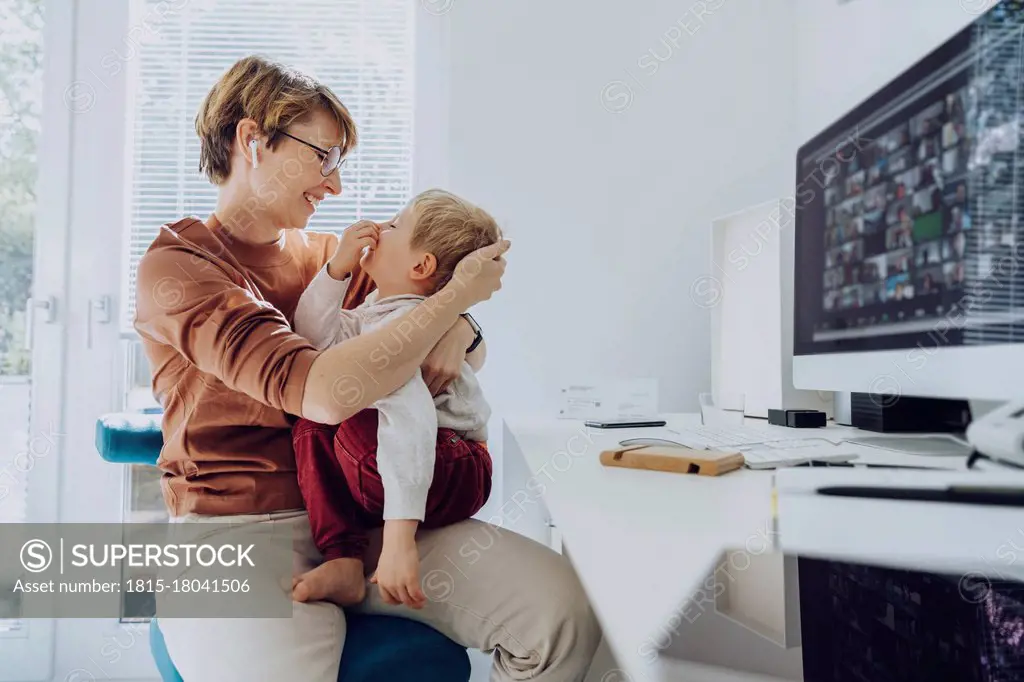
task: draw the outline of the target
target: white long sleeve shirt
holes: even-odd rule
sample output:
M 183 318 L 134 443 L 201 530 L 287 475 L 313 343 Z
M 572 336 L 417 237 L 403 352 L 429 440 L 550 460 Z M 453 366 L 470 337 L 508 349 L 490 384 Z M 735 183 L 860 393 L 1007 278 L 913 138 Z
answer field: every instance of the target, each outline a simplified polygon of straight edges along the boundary
M 464 362 L 461 373 L 441 395 L 432 397 L 419 369 L 405 385 L 371 406 L 379 411 L 377 462 L 385 493 L 383 519 L 424 519 L 427 494 L 432 481 L 438 427 L 453 429 L 468 440 L 485 441 L 487 436 L 486 424 L 492 413 L 470 364 Z M 334 280 L 324 266 L 299 298 L 294 319 L 294 329 L 321 350 L 384 325 L 419 304 L 426 297 L 415 295 L 399 295 L 378 300 L 374 290 L 360 306 L 352 310 L 341 309 L 341 304 L 351 279 Z M 399 352 L 405 340 L 400 333 L 383 343 L 375 356 L 383 360 L 389 355 Z M 367 376 L 358 380 L 372 380 Z

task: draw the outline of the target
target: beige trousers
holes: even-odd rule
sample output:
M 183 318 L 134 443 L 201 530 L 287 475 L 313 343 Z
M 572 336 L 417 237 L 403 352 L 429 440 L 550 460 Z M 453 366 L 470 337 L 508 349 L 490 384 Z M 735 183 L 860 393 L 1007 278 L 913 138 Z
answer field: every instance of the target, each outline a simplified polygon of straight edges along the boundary
M 422 585 L 429 602 L 421 611 L 383 604 L 375 585 L 367 585 L 367 598 L 357 610 L 406 617 L 422 621 L 468 648 L 494 652 L 492 681 L 532 680 L 540 682 L 578 682 L 584 679 L 601 636 L 599 626 L 573 569 L 563 556 L 525 537 L 480 521 L 470 520 L 449 527 L 418 532 L 417 541 L 420 552 Z M 250 682 L 254 680 L 299 680 L 311 682 L 336 682 L 345 633 L 344 612 L 330 603 L 293 604 L 292 619 L 159 619 L 169 653 L 185 682 Z M 306 571 L 321 560 L 312 539 L 305 511 L 226 517 L 187 516 L 178 521 L 198 523 L 267 523 L 288 525 L 294 530 L 293 565 L 296 572 Z M 380 532 L 373 535 L 367 558 L 367 572 L 374 570 L 380 547 Z

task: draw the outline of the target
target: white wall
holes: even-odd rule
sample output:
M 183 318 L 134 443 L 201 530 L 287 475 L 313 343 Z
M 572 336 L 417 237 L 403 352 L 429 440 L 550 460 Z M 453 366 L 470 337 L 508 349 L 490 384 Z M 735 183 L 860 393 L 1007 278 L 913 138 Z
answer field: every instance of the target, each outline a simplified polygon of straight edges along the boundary
M 659 378 L 662 410 L 696 411 L 697 393 L 710 387 L 709 312 L 691 299 L 691 284 L 709 271 L 711 221 L 716 217 L 782 195 L 792 183 L 795 142 L 793 5 L 707 0 L 691 6 L 688 0 L 638 0 L 627 4 L 581 0 L 489 2 L 439 0 L 428 5 L 446 26 L 449 62 L 446 178 L 448 186 L 492 211 L 513 241 L 504 289 L 477 314 L 486 332 L 490 354 L 482 379 L 497 414 L 543 410 L 559 384 L 596 375 Z M 522 480 L 497 483 L 484 518 L 491 518 Z M 727 660 L 731 639 L 720 641 L 720 660 Z M 589 679 L 600 680 L 609 666 L 603 663 Z M 493 445 L 499 445 L 500 425 L 493 425 Z
M 594 3 L 583 0 L 492 2 L 433 0 L 423 5 L 442 15 L 450 52 L 446 138 L 448 186 L 493 211 L 514 241 L 504 290 L 478 311 L 492 351 L 483 378 L 497 414 L 546 408 L 550 389 L 565 381 L 601 375 L 658 377 L 663 410 L 695 410 L 697 392 L 710 385 L 709 314 L 691 298 L 691 283 L 708 270 L 710 220 L 740 208 L 794 193 L 795 148 L 973 19 L 967 11 L 987 1 L 881 0 L 788 0 L 768 3 L 704 0 L 691 6 L 672 0 L 639 0 L 629 3 Z M 746 636 L 716 619 L 700 639 L 703 660 L 726 658 Z M 793 651 L 776 653 L 772 672 L 787 677 L 799 666 Z
M 729 0 L 704 0 L 691 5 L 673 0 L 640 0 L 630 3 L 525 0 L 498 3 L 443 0 L 426 4 L 447 27 L 449 54 L 446 143 L 447 185 L 493 211 L 514 241 L 504 291 L 479 310 L 492 352 L 484 378 L 497 413 L 539 410 L 559 383 L 601 374 L 658 377 L 663 410 L 694 410 L 697 392 L 710 385 L 709 314 L 691 299 L 690 286 L 708 267 L 708 226 L 712 218 L 773 197 L 793 194 L 795 148 L 969 22 L 990 0 L 935 2 L 928 0 L 787 0 L 783 3 L 741 3 Z
M 690 299 L 693 280 L 709 270 L 709 223 L 714 217 L 777 196 L 791 184 L 793 136 L 793 47 L 791 13 L 768 5 L 710 0 L 691 6 L 674 0 L 644 0 L 628 3 L 519 0 L 512 2 L 449 2 L 451 74 L 448 174 L 450 187 L 492 211 L 504 224 L 513 243 L 504 289 L 479 311 L 491 352 L 483 379 L 497 412 L 537 411 L 558 383 L 596 375 L 658 377 L 663 410 L 697 410 L 697 393 L 710 385 L 709 314 Z
M 823 130 L 996 4 L 997 0 L 963 0 L 944 2 L 929 0 L 857 0 L 844 4 L 827 0 L 795 0 L 797 5 L 796 114 L 799 142 L 804 142 Z M 975 417 L 992 409 L 997 403 L 979 402 L 971 404 Z M 843 423 L 849 423 L 848 393 L 844 401 L 837 402 L 837 406 L 845 405 Z
M 995 0 L 952 0 L 945 2 L 930 0 L 856 0 L 840 6 L 835 0 L 797 0 L 797 117 L 800 141 L 811 138 L 974 20 L 984 9 L 995 5 Z

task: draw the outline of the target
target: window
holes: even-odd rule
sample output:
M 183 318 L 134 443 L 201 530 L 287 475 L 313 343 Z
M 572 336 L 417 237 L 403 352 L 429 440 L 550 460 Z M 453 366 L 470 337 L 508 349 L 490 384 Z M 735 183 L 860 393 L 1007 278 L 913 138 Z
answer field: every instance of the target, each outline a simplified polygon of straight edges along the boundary
M 193 121 L 204 94 L 236 59 L 258 53 L 304 70 L 330 86 L 352 113 L 359 129 L 360 145 L 351 153 L 342 176 L 343 194 L 322 203 L 308 229 L 337 232 L 360 219 L 386 220 L 399 211 L 410 196 L 412 184 L 413 82 L 415 4 L 404 0 L 295 0 L 287 4 L 274 0 L 201 0 L 181 1 L 133 0 L 130 29 L 121 48 L 108 54 L 101 63 L 110 74 L 123 70 L 129 79 L 131 176 L 126 240 L 129 246 L 122 279 L 122 339 L 124 364 L 125 409 L 153 408 L 149 369 L 133 327 L 136 265 L 162 225 L 190 214 L 205 219 L 215 207 L 216 190 L 199 171 L 199 144 Z M 126 467 L 125 521 L 152 521 L 166 514 L 160 494 L 158 471 L 151 467 Z
M 18 523 L 26 520 L 28 486 L 27 475 L 32 468 L 33 456 L 28 450 L 30 421 L 31 363 L 25 335 L 26 307 L 32 281 L 35 222 L 38 135 L 41 121 L 43 9 L 41 0 L 0 0 L 0 523 Z M 25 622 L 9 618 L 17 612 L 17 603 L 8 598 L 0 601 L 0 636 L 21 630 Z
M 239 58 L 251 54 L 263 55 L 300 68 L 330 86 L 352 113 L 359 129 L 360 144 L 350 155 L 342 176 L 343 194 L 324 202 L 310 223 L 309 230 L 338 231 L 360 219 L 384 220 L 398 212 L 410 196 L 412 183 L 413 108 L 415 3 L 404 0 L 296 0 L 287 4 L 274 0 L 193 0 L 189 2 L 134 0 L 131 27 L 122 49 L 102 60 L 107 71 L 126 70 L 130 76 L 132 168 L 126 241 L 129 247 L 122 280 L 122 331 L 125 342 L 126 408 L 152 406 L 148 368 L 132 328 L 136 266 L 162 225 L 190 214 L 204 219 L 215 208 L 216 190 L 198 170 L 199 146 L 193 120 L 204 95 L 224 71 Z
M 413 88 L 413 32 L 416 3 L 400 0 L 206 0 L 178 2 L 135 0 L 131 28 L 123 52 L 104 60 L 106 69 L 123 68 L 130 72 L 133 85 L 132 167 L 128 237 L 130 250 L 123 283 L 123 330 L 130 336 L 134 314 L 134 283 L 137 264 L 161 225 L 191 214 L 204 219 L 214 208 L 216 191 L 198 170 L 199 148 L 193 121 L 204 94 L 234 61 L 249 54 L 260 54 L 300 68 L 329 85 L 350 110 L 359 128 L 360 145 L 350 156 L 342 177 L 344 193 L 323 203 L 308 229 L 337 231 L 360 219 L 387 219 L 399 211 L 410 195 L 412 179 Z
M 26 303 L 29 297 L 33 271 L 33 250 L 35 227 L 38 134 L 40 129 L 42 89 L 42 30 L 43 16 L 41 0 L 0 0 L 0 407 L 0 522 L 21 522 L 25 515 L 24 480 L 28 467 L 25 451 L 28 438 L 31 365 L 25 334 Z

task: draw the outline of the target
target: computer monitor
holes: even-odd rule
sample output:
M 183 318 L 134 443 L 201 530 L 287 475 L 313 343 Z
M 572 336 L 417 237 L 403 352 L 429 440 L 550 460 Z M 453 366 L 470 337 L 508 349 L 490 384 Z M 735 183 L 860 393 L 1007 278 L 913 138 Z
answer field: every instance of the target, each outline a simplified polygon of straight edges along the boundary
M 1024 2 L 1000 2 L 797 151 L 797 189 L 794 199 L 795 246 L 793 375 L 795 388 L 897 395 L 1001 400 L 1020 397 L 1024 365 L 1024 230 L 1020 224 L 1024 193 L 1024 71 Z

